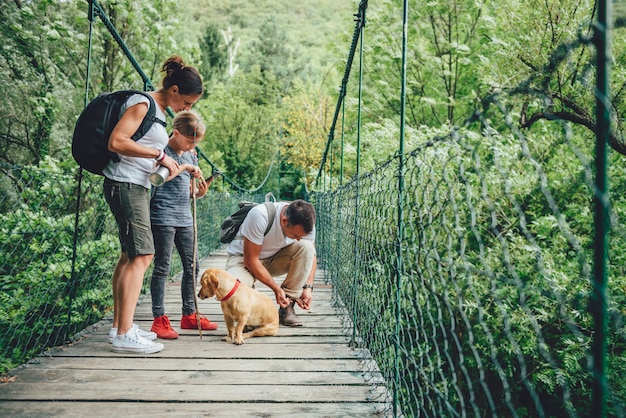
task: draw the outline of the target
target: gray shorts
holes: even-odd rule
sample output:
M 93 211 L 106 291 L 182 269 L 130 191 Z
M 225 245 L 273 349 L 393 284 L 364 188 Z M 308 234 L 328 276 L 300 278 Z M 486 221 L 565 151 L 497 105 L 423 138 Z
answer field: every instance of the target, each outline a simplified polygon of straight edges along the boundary
M 142 186 L 130 183 L 122 183 L 105 178 L 103 187 L 105 198 L 115 218 L 118 228 L 119 237 L 123 253 L 127 253 L 128 257 L 132 258 L 136 256 L 154 254 L 155 252 L 150 220 L 150 190 Z

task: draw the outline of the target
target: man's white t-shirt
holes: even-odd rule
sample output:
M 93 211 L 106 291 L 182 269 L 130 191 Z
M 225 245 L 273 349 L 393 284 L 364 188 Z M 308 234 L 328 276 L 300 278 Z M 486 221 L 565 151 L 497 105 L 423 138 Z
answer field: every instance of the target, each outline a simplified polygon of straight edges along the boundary
M 230 255 L 243 255 L 243 236 L 256 245 L 263 245 L 258 259 L 265 259 L 271 257 L 280 250 L 296 241 L 284 235 L 280 226 L 280 215 L 289 202 L 273 202 L 276 208 L 276 214 L 271 229 L 265 237 L 264 234 L 267 228 L 269 220 L 266 205 L 260 204 L 254 207 L 249 211 L 240 228 L 237 237 L 228 245 L 227 252 Z M 315 226 L 311 232 L 301 239 L 315 242 Z

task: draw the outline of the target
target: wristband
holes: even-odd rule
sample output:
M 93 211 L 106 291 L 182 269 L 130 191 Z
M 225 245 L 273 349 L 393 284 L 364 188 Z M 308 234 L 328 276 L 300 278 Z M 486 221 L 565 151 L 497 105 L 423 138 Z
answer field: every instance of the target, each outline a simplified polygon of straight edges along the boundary
M 159 150 L 159 155 L 154 159 L 158 162 L 162 162 L 164 160 L 166 155 L 163 150 Z
M 313 285 L 307 284 L 306 283 L 303 287 L 303 289 L 311 288 L 309 289 L 313 290 Z

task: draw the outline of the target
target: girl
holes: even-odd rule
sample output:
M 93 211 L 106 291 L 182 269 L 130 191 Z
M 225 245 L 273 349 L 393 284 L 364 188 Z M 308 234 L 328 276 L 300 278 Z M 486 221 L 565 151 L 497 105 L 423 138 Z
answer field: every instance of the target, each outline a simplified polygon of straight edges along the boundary
M 195 284 L 193 279 L 194 233 L 193 221 L 190 205 L 193 191 L 198 199 L 205 195 L 215 176 L 211 176 L 205 183 L 198 165 L 194 146 L 203 139 L 206 127 L 195 112 L 184 111 L 177 114 L 173 124 L 174 129 L 167 146 L 163 151 L 177 162 L 179 168 L 170 174 L 167 182 L 162 186 L 156 188 L 151 203 L 150 216 L 156 251 L 154 268 L 151 280 L 151 292 L 154 321 L 151 329 L 160 339 L 178 339 L 178 332 L 172 329 L 169 319 L 165 314 L 165 286 L 170 270 L 173 247 L 175 245 L 183 265 L 183 273 L 181 285 L 182 309 L 181 329 L 198 329 L 194 299 Z M 218 326 L 203 316 L 199 316 L 202 330 L 215 330 Z M 199 266 L 196 258 L 196 278 L 199 271 Z M 192 187 L 197 180 L 197 187 Z

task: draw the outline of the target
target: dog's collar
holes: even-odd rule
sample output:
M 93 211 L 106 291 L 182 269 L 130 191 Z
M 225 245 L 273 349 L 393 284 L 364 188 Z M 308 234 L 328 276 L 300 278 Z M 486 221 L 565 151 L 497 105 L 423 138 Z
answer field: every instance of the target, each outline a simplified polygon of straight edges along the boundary
M 239 279 L 237 279 L 235 284 L 234 286 L 228 294 L 223 298 L 219 301 L 225 301 L 229 299 L 236 291 L 241 283 Z

